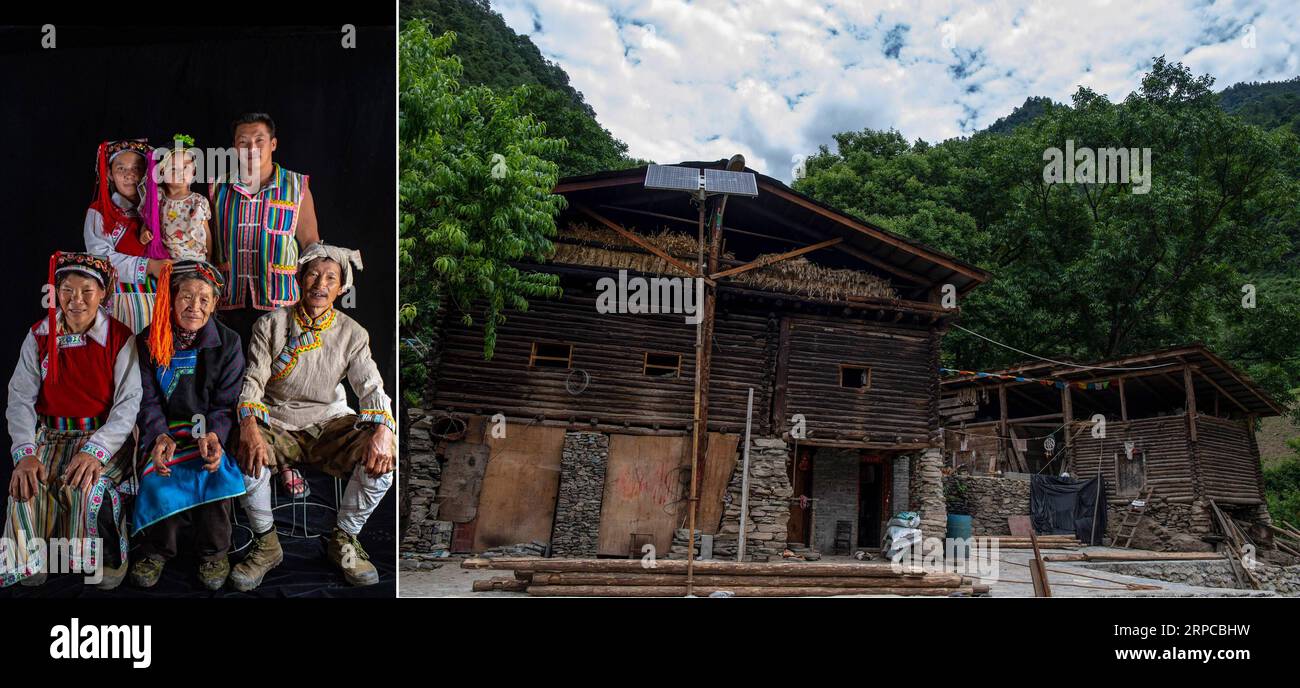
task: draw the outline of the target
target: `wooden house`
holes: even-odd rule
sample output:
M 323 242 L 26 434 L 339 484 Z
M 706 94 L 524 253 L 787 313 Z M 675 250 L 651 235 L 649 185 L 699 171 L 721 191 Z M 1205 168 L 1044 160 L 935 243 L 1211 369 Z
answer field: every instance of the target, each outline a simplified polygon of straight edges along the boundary
M 1214 531 L 1211 501 L 1231 517 L 1261 526 L 1268 523 L 1259 450 L 1254 434 L 1259 418 L 1287 412 L 1267 392 L 1203 345 L 1193 344 L 1074 366 L 1037 362 L 1000 370 L 946 377 L 941 384 L 941 404 L 945 430 L 945 464 L 972 475 L 1066 472 L 1079 480 L 1099 476 L 1105 480 L 1113 530 L 1131 501 L 1149 493 L 1158 506 L 1152 521 L 1168 532 L 1205 536 Z M 1259 536 L 1270 540 L 1266 528 L 1259 527 Z
M 748 398 L 752 389 L 750 476 L 746 529 L 750 552 L 778 556 L 787 545 L 832 550 L 878 546 L 884 523 L 893 512 L 943 503 L 937 482 L 940 339 L 959 309 L 942 305 L 942 293 L 964 294 L 988 278 L 980 269 L 805 197 L 773 177 L 757 174 L 758 197 L 728 197 L 722 219 L 715 285 L 716 305 L 706 396 L 708 444 L 699 461 L 699 532 L 715 535 L 717 553 L 735 552 Z M 438 383 L 429 409 L 443 467 L 435 519 L 454 522 L 453 550 L 479 552 L 516 543 L 546 542 L 557 555 L 639 556 L 647 543 L 663 556 L 687 522 L 697 327 L 681 313 L 604 312 L 611 283 L 626 293 L 640 277 L 666 303 L 678 298 L 667 278 L 686 276 L 703 249 L 698 234 L 702 209 L 685 193 L 646 189 L 644 167 L 563 179 L 554 190 L 568 200 L 550 262 L 527 267 L 560 275 L 563 297 L 531 300 L 528 312 L 510 312 L 498 331 L 494 357 L 484 361 L 481 330 L 448 320 L 431 367 Z M 927 449 L 935 465 L 928 488 L 910 478 Z M 727 161 L 679 163 L 687 167 L 720 169 Z M 714 200 L 706 210 L 712 228 L 718 207 Z

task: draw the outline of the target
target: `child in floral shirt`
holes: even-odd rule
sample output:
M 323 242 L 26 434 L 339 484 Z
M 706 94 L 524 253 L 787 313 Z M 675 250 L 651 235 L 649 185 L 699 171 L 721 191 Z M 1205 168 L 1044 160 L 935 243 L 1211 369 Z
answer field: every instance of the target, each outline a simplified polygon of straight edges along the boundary
M 162 190 L 158 197 L 157 232 L 171 259 L 206 261 L 212 249 L 212 238 L 208 223 L 211 216 L 209 201 L 204 195 L 190 190 L 196 175 L 192 137 L 178 133 L 175 137 L 175 143 L 159 160 L 158 167 Z

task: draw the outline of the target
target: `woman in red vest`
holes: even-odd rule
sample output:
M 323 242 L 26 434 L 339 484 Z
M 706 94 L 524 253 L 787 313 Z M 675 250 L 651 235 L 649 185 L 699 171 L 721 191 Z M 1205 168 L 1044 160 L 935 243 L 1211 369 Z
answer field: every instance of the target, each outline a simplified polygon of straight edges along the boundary
M 122 525 L 123 510 L 117 486 L 131 471 L 129 450 L 121 450 L 132 430 L 140 406 L 141 388 L 137 351 L 132 331 L 101 308 L 117 281 L 108 257 L 82 253 L 56 253 L 50 260 L 50 283 L 58 302 L 50 301 L 47 316 L 29 329 L 8 388 L 7 421 L 15 467 L 10 484 L 4 532 L 0 542 L 0 587 L 13 584 L 40 585 L 49 571 L 81 571 L 103 590 L 118 586 L 127 573 L 127 542 Z M 72 561 L 51 561 L 54 551 L 69 552 Z M 49 546 L 51 538 L 67 538 L 62 550 Z

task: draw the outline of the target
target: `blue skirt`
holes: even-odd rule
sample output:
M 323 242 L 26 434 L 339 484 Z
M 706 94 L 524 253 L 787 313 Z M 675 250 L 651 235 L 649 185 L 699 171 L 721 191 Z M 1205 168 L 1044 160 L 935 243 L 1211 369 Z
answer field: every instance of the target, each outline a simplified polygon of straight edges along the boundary
M 217 471 L 209 473 L 205 468 L 196 444 L 179 439 L 178 449 L 169 466 L 172 473 L 168 476 L 159 475 L 151 462 L 141 478 L 132 521 L 132 536 L 146 527 L 173 515 L 202 504 L 236 497 L 245 494 L 243 475 L 233 459 L 223 451 L 220 465 Z

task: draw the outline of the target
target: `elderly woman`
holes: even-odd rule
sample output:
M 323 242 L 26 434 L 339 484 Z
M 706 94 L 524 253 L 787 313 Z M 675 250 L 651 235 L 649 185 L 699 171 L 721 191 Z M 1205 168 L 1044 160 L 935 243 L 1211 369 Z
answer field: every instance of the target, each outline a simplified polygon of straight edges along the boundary
M 0 544 L 0 585 L 40 585 L 54 567 L 71 569 L 102 576 L 98 586 L 106 590 L 118 586 L 126 574 L 127 541 L 120 529 L 122 506 L 116 487 L 130 470 L 129 451 L 120 451 L 132 430 L 140 403 L 140 384 L 134 337 L 129 328 L 100 309 L 117 281 L 108 257 L 82 253 L 56 253 L 50 260 L 50 284 L 56 298 L 50 301 L 47 315 L 27 332 L 8 390 L 7 420 L 15 466 L 10 485 L 5 528 Z M 67 538 L 73 561 L 47 561 L 45 546 L 52 538 Z
M 134 536 L 140 539 L 140 554 L 131 569 L 132 583 L 145 588 L 155 586 L 167 561 L 176 555 L 181 530 L 189 524 L 200 563 L 198 577 L 208 590 L 220 590 L 231 570 L 227 555 L 231 542 L 230 499 L 245 492 L 239 469 L 226 450 L 245 369 L 239 335 L 212 318 L 224 284 L 218 269 L 204 261 L 182 260 L 163 268 L 150 326 L 142 332 L 138 343 L 143 395 L 139 413 L 140 441 L 149 458 L 142 474 L 133 519 Z

